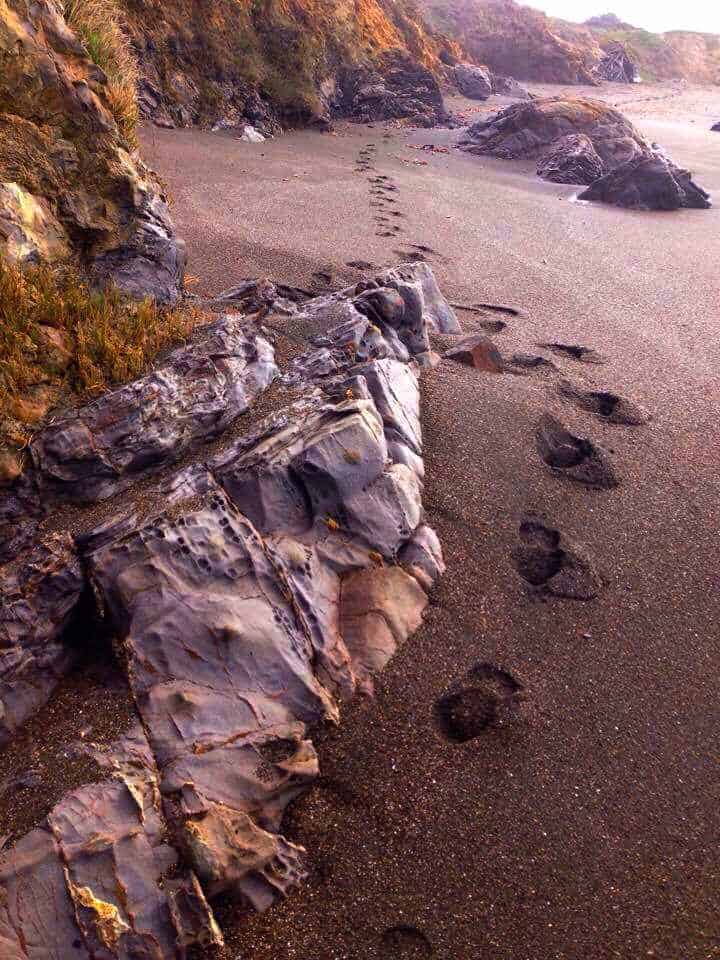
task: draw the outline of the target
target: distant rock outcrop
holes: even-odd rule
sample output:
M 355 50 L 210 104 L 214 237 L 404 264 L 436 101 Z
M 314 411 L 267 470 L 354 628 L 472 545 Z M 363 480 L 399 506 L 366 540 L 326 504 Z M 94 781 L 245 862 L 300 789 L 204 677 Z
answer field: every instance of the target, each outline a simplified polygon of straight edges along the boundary
M 593 72 L 598 79 L 618 83 L 635 83 L 639 78 L 637 68 L 628 55 L 626 48 L 621 44 L 613 43 L 607 49 L 602 59 L 596 66 Z
M 100 281 L 113 279 L 122 289 L 136 296 L 152 295 L 162 303 L 177 299 L 182 282 L 185 258 L 183 244 L 176 238 L 162 190 L 134 153 L 126 131 L 121 130 L 110 99 L 107 75 L 92 60 L 52 0 L 11 0 L 0 6 L 0 251 L 18 261 L 76 260 Z

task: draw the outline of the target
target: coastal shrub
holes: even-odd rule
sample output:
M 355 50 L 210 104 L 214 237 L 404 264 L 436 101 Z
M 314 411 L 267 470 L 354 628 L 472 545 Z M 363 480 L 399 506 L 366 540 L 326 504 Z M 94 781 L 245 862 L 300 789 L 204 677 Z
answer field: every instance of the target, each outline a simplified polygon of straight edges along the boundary
M 44 265 L 22 268 L 0 257 L 0 480 L 4 462 L 7 473 L 8 451 L 17 451 L 26 444 L 31 431 L 53 405 L 98 394 L 108 388 L 139 376 L 162 350 L 185 339 L 203 317 L 197 310 L 161 308 L 151 299 L 140 302 L 126 300 L 115 288 L 99 291 L 91 290 L 74 271 L 57 272 Z
M 64 7 L 65 19 L 84 44 L 90 57 L 106 74 L 108 79 L 107 90 L 108 103 L 121 133 L 131 146 L 137 146 L 136 130 L 139 116 L 137 97 L 138 67 L 132 46 L 122 27 L 121 14 L 114 0 L 66 0 Z

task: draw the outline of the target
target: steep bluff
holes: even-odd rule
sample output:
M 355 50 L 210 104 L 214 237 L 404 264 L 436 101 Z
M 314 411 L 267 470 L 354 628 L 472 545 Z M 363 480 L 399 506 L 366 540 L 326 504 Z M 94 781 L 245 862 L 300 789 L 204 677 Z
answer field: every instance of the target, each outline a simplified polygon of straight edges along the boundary
M 609 51 L 621 44 L 643 80 L 652 81 L 683 79 L 693 83 L 712 84 L 720 82 L 720 36 L 680 31 L 656 34 L 628 24 L 611 14 L 592 18 L 583 25 L 549 17 L 539 11 L 511 0 L 421 0 L 421 6 L 433 28 L 446 32 L 465 46 L 474 59 L 489 66 L 495 71 L 538 82 L 579 83 L 592 82 L 600 63 Z

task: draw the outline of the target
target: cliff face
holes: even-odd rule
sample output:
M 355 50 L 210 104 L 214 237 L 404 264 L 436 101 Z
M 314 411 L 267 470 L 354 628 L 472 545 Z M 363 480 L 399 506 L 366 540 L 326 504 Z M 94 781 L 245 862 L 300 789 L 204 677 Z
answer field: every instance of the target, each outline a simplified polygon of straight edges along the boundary
M 439 53 L 446 44 L 427 30 L 413 5 L 402 0 L 216 0 L 211 6 L 192 0 L 174 0 L 160 5 L 150 0 L 121 0 L 126 24 L 141 66 L 140 106 L 145 114 L 162 123 L 180 125 L 221 123 L 232 125 L 244 120 L 270 128 L 276 123 L 307 123 L 325 115 L 336 90 L 336 82 L 342 70 L 368 62 L 380 63 L 390 51 L 400 51 L 430 70 L 440 70 Z
M 152 292 L 161 301 L 171 301 L 177 297 L 184 261 L 182 246 L 174 237 L 168 211 L 159 188 L 133 150 L 128 131 L 122 133 L 119 124 L 122 113 L 112 99 L 107 73 L 92 61 L 53 0 L 0 0 L 0 252 L 18 261 L 71 260 L 79 263 L 100 279 L 111 276 L 130 293 Z
M 495 71 L 538 82 L 588 83 L 608 50 L 622 46 L 643 79 L 651 81 L 678 78 L 697 83 L 720 83 L 720 36 L 683 32 L 654 34 L 623 22 L 611 14 L 593 18 L 582 25 L 548 17 L 536 10 L 509 0 L 420 0 L 433 27 L 443 30 L 464 44 L 475 60 L 488 65 Z
M 422 7 L 433 27 L 448 33 L 461 42 L 476 61 L 488 65 L 494 72 L 510 75 L 518 79 L 552 83 L 593 83 L 591 67 L 601 56 L 601 50 L 588 31 L 570 39 L 558 32 L 553 21 L 538 10 L 516 4 L 513 0 L 422 0 Z

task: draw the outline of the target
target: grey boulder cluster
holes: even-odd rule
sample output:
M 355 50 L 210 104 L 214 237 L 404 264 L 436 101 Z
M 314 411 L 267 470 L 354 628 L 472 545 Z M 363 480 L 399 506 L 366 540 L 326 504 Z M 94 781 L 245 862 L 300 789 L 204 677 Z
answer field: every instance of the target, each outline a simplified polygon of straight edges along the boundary
M 535 159 L 539 176 L 554 182 L 590 186 L 579 199 L 594 200 L 637 209 L 672 210 L 684 207 L 707 208 L 711 205 L 709 195 L 692 181 L 690 173 L 678 167 L 655 145 L 650 144 L 622 114 L 603 103 L 594 100 L 554 97 L 513 104 L 487 119 L 479 120 L 469 128 L 458 146 L 466 152 L 509 159 Z
M 32 462 L 21 489 L 5 491 L 15 510 L 41 492 L 27 519 L 25 543 L 0 568 L 5 603 L 0 614 L 3 731 L 6 739 L 46 699 L 73 659 L 65 635 L 83 597 L 94 596 L 116 638 L 138 713 L 138 724 L 109 749 L 85 748 L 106 772 L 101 781 L 70 792 L 0 860 L 0 955 L 6 960 L 113 957 L 181 958 L 223 942 L 209 902 L 221 893 L 263 910 L 303 877 L 302 850 L 281 835 L 283 812 L 318 774 L 318 759 L 308 735 L 312 724 L 338 721 L 340 705 L 358 691 L 371 692 L 373 677 L 421 622 L 430 589 L 444 568 L 440 543 L 422 517 L 423 466 L 418 371 L 433 362 L 427 328 L 457 334 L 459 326 L 425 263 L 394 269 L 355 288 L 297 305 L 282 301 L 293 322 L 318 333 L 281 374 L 265 333 L 249 318 L 223 316 L 195 344 L 178 351 L 154 373 L 41 431 L 30 452 Z M 240 435 L 236 429 L 202 456 L 201 444 L 221 433 L 273 382 L 293 400 Z M 44 530 L 48 510 L 72 513 L 74 535 Z M 84 526 L 79 512 L 121 494 L 122 512 L 112 498 L 105 515 Z

